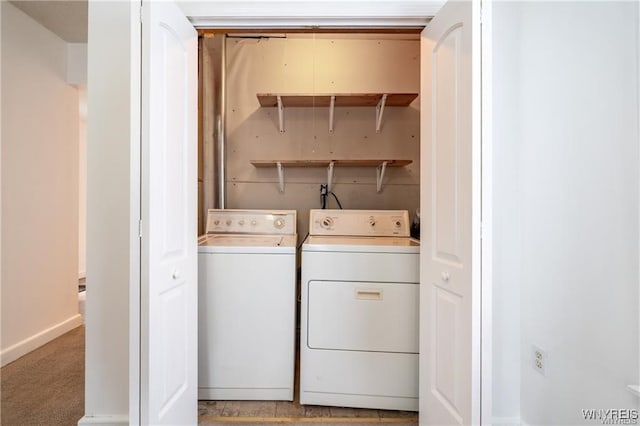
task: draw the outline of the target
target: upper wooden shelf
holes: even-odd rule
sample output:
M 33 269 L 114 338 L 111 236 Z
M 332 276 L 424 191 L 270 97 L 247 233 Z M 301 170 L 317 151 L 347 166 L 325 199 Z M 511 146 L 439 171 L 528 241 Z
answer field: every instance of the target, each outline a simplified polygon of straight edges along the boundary
M 376 132 L 380 132 L 384 110 L 386 106 L 396 106 L 407 107 L 418 95 L 418 93 L 379 93 L 357 94 L 284 94 L 258 93 L 257 96 L 259 102 L 262 107 L 276 107 L 278 110 L 278 116 L 279 120 L 278 124 L 280 133 L 284 132 L 284 109 L 287 107 L 329 107 L 329 132 L 333 132 L 334 128 L 334 111 L 335 107 L 376 107 Z
M 262 107 L 278 107 L 278 96 L 280 96 L 284 107 L 329 107 L 331 104 L 331 98 L 335 97 L 334 106 L 339 107 L 374 107 L 379 104 L 384 94 L 380 93 L 356 94 L 282 94 L 258 93 L 257 96 L 259 102 Z M 417 98 L 418 93 L 387 93 L 385 106 L 408 106 Z

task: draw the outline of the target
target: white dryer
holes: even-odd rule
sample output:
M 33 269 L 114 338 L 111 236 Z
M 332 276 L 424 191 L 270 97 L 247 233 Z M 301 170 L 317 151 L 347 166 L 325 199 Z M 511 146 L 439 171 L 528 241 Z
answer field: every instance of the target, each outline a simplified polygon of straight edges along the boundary
M 310 210 L 309 236 L 302 247 L 300 403 L 306 404 L 418 411 L 419 241 L 409 237 L 408 211 Z
M 229 210 L 208 210 L 207 234 L 199 238 L 198 260 L 199 306 L 199 335 L 198 398 L 208 400 L 293 400 L 295 355 L 296 269 L 296 211 Z

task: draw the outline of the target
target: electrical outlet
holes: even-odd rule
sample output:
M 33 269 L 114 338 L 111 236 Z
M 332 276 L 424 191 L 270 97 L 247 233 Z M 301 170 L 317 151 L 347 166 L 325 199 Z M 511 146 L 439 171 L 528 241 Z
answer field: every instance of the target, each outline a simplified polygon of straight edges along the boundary
M 548 359 L 546 352 L 535 346 L 532 346 L 532 356 L 533 368 L 538 372 L 544 376 L 546 370 Z

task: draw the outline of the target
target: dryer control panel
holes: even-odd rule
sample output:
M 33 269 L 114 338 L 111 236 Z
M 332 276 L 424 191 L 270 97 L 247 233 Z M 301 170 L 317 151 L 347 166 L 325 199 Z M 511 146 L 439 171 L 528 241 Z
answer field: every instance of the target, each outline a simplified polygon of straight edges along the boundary
M 408 211 L 404 210 L 345 210 L 323 209 L 311 209 L 310 215 L 309 235 L 357 236 L 392 236 L 409 237 L 410 227 Z
M 296 210 L 282 210 L 278 211 L 260 210 L 215 209 L 209 209 L 207 217 L 206 234 L 265 234 L 292 235 L 296 234 Z

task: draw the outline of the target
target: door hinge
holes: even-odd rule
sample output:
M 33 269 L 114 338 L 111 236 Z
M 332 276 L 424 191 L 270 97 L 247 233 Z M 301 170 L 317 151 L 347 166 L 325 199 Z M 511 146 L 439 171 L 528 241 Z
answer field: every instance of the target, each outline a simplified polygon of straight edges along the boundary
M 142 220 L 139 220 L 139 227 L 138 234 L 139 238 L 142 238 Z
M 140 22 L 142 25 L 143 21 L 143 5 L 141 2 L 140 7 Z

